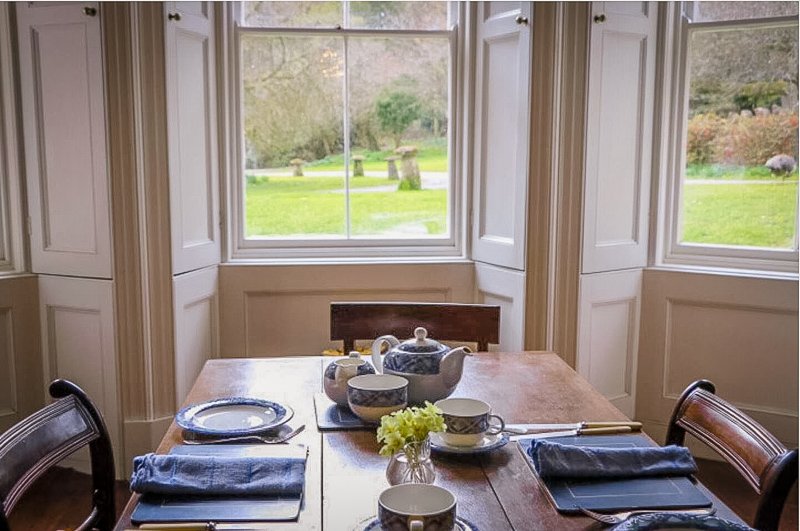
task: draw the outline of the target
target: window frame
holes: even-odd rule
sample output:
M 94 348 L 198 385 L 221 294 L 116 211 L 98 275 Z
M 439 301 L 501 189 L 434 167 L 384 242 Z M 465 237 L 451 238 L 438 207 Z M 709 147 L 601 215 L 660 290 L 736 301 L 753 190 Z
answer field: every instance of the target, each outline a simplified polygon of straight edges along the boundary
M 465 118 L 462 111 L 464 86 L 465 56 L 464 7 L 458 2 L 448 2 L 449 28 L 442 30 L 387 30 L 328 28 L 281 28 L 248 26 L 241 24 L 241 3 L 228 3 L 228 22 L 223 30 L 229 34 L 226 52 L 228 59 L 228 91 L 231 100 L 226 105 L 229 113 L 230 141 L 230 164 L 228 194 L 230 243 L 228 247 L 228 258 L 230 262 L 301 261 L 427 261 L 464 259 L 466 186 L 464 175 Z M 450 63 L 448 75 L 449 104 L 448 145 L 449 155 L 448 236 L 440 238 L 400 238 L 360 237 L 353 239 L 348 235 L 342 238 L 246 238 L 245 233 L 245 205 L 246 185 L 245 172 L 244 109 L 240 62 L 242 36 L 247 34 L 323 35 L 348 37 L 363 36 L 410 38 L 436 36 L 448 38 L 450 49 Z M 348 100 L 344 90 L 343 108 L 347 108 Z M 344 157 L 349 158 L 349 146 L 345 146 Z
M 686 14 L 692 7 L 693 2 L 677 2 L 667 7 L 673 11 L 667 19 L 670 27 L 665 28 L 665 38 L 672 41 L 672 61 L 666 51 L 665 82 L 661 84 L 671 102 L 666 108 L 672 120 L 666 165 L 665 178 L 664 219 L 661 226 L 660 242 L 661 252 L 656 265 L 669 266 L 696 266 L 704 268 L 731 270 L 746 270 L 798 274 L 798 223 L 796 215 L 794 249 L 774 249 L 680 242 L 683 199 L 683 172 L 686 166 L 686 144 L 688 124 L 689 84 L 688 41 L 694 32 L 728 28 L 735 29 L 798 26 L 798 17 L 786 16 L 754 19 L 698 22 L 692 23 Z M 669 48 L 669 43 L 664 43 L 663 49 Z
M 0 277 L 22 274 L 26 272 L 26 258 L 23 231 L 23 213 L 22 185 L 20 161 L 20 146 L 17 98 L 15 84 L 15 73 L 14 46 L 12 40 L 12 25 L 10 19 L 10 11 L 13 5 L 6 3 L 0 7 Z

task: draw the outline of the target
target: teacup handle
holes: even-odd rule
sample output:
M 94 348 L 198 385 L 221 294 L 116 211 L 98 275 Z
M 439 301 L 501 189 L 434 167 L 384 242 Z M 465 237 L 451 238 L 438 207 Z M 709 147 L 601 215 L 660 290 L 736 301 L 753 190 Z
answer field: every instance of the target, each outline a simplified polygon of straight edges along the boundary
M 486 432 L 487 434 L 491 435 L 495 435 L 500 433 L 505 430 L 505 425 L 504 421 L 500 416 L 491 414 L 488 417 L 490 425 Z M 496 424 L 492 424 L 490 420 L 495 419 L 500 422 L 499 426 Z
M 408 522 L 408 527 L 409 531 L 423 531 L 424 529 L 424 523 L 423 521 L 418 519 L 410 518 Z

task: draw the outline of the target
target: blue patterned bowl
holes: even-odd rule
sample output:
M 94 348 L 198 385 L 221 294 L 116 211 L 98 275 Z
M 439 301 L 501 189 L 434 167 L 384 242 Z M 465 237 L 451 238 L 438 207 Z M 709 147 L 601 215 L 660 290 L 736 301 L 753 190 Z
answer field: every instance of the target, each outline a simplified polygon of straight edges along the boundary
M 380 374 L 366 374 L 351 378 L 347 383 L 348 387 L 347 396 L 349 406 L 353 413 L 366 422 L 378 423 L 381 417 L 392 412 L 405 408 L 408 402 L 408 380 L 400 376 Z

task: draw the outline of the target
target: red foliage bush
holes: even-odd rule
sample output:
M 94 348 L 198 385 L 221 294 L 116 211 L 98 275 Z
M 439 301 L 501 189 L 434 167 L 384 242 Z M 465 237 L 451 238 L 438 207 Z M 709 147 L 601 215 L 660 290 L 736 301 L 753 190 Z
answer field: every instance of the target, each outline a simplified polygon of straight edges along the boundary
M 712 113 L 696 115 L 689 120 L 687 130 L 687 163 L 692 165 L 697 164 L 707 164 L 716 162 L 717 138 L 724 129 L 726 125 L 726 121 L 717 115 Z
M 713 114 L 699 114 L 689 119 L 687 131 L 687 164 L 707 164 L 712 163 L 751 166 L 761 166 L 772 156 L 783 153 L 798 159 L 798 114 L 795 112 L 750 116 L 735 115 L 725 119 Z

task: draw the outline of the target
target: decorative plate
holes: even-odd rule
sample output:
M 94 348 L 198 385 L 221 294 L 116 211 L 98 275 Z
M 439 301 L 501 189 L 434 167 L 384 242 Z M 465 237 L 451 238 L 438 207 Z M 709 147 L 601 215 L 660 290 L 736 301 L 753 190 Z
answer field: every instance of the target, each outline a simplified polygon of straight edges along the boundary
M 503 433 L 491 435 L 485 435 L 477 445 L 473 446 L 452 446 L 446 443 L 438 433 L 430 433 L 431 450 L 443 453 L 467 455 L 470 454 L 479 454 L 491 451 L 504 446 L 509 442 L 509 438 L 507 434 Z
M 353 531 L 381 531 L 380 522 L 376 515 L 362 521 L 355 527 Z M 456 525 L 453 531 L 479 531 L 478 527 L 466 520 L 460 517 L 456 517 Z
M 276 428 L 290 420 L 293 415 L 293 409 L 271 401 L 254 398 L 233 397 L 192 405 L 182 409 L 178 412 L 175 419 L 177 424 L 183 429 L 197 434 L 221 437 L 228 437 L 255 434 Z
M 746 525 L 733 522 L 711 515 L 698 515 L 675 513 L 651 513 L 632 517 L 613 527 L 611 531 L 652 531 L 668 529 L 738 531 L 755 531 Z

